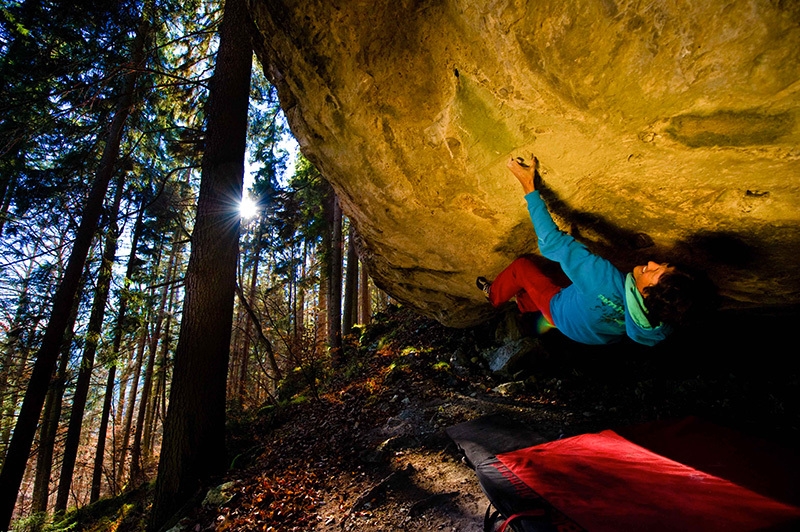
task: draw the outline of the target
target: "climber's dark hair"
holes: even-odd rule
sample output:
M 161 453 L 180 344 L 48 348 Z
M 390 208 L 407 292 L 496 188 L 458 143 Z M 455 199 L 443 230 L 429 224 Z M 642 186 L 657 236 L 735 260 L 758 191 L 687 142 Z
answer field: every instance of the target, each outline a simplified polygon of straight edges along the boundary
M 706 274 L 690 267 L 670 264 L 675 270 L 664 273 L 655 285 L 648 287 L 643 290 L 645 298 L 645 305 L 648 311 L 648 319 L 654 325 L 662 322 L 674 326 L 680 327 L 696 323 L 708 317 L 716 309 L 718 302 L 716 288 Z

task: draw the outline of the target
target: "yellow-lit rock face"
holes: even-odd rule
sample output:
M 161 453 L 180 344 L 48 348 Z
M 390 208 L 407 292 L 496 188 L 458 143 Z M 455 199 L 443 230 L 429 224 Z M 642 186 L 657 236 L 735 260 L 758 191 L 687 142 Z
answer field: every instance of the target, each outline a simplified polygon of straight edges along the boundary
M 504 166 L 509 157 L 537 155 L 542 164 L 543 194 L 559 224 L 625 270 L 651 257 L 702 265 L 716 281 L 729 305 L 771 307 L 800 301 L 800 3 L 774 0 L 691 2 L 687 1 L 553 0 L 547 1 L 251 0 L 251 10 L 260 34 L 254 45 L 265 71 L 276 86 L 293 131 L 304 152 L 333 184 L 364 242 L 363 253 L 375 281 L 391 294 L 450 326 L 472 325 L 490 313 L 473 280 L 481 274 L 491 279 L 516 256 L 537 250 L 519 186 Z

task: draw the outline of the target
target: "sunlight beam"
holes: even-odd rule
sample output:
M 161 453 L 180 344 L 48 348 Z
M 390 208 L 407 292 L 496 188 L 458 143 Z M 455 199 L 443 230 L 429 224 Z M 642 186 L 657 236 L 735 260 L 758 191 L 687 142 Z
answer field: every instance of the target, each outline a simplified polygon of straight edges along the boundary
M 246 220 L 253 218 L 257 215 L 257 204 L 254 200 L 248 193 L 244 193 L 240 206 L 240 214 L 241 218 Z

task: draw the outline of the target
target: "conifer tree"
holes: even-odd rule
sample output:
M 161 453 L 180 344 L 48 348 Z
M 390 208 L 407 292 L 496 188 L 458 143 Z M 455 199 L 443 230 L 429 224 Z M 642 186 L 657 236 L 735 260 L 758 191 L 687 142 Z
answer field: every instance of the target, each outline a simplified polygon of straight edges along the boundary
M 144 59 L 145 44 L 149 31 L 149 24 L 146 15 L 139 26 L 131 55 L 131 67 L 127 74 L 108 131 L 102 156 L 88 197 L 83 207 L 80 224 L 63 278 L 54 298 L 52 310 L 30 379 L 0 477 L 0 529 L 9 527 L 17 495 L 28 459 L 50 380 L 68 323 L 69 312 L 78 290 L 81 275 L 103 207 L 103 202 L 110 181 L 113 176 L 126 121 L 134 102 L 134 89 L 141 65 Z
M 342 315 L 343 326 L 342 324 L 343 334 L 350 334 L 354 326 L 358 320 L 358 309 L 359 259 L 356 251 L 355 238 L 355 228 L 350 221 L 348 232 L 346 262 L 345 285 L 345 291 Z
M 330 256 L 328 266 L 328 276 L 329 281 L 328 290 L 328 342 L 332 355 L 333 364 L 338 366 L 342 361 L 342 280 L 343 252 L 342 213 L 341 208 L 333 190 L 331 188 L 326 211 L 326 217 L 328 221 L 331 236 L 330 243 Z
M 128 291 L 123 289 L 119 296 L 117 312 L 113 330 L 113 336 L 111 352 L 105 364 L 109 365 L 101 418 L 98 434 L 98 441 L 93 469 L 90 502 L 99 500 L 101 488 L 101 478 L 103 470 L 107 432 L 111 411 L 116 374 L 116 362 L 120 354 L 120 351 L 129 301 Z M 139 207 L 130 244 L 130 254 L 123 283 L 130 282 L 136 270 L 137 260 L 137 252 L 143 229 L 144 205 L 147 196 L 143 194 L 142 203 Z M 111 472 L 116 470 L 112 463 Z M 112 485 L 113 490 L 116 491 L 116 485 Z
M 153 531 L 159 529 L 181 505 L 193 495 L 198 483 L 225 468 L 225 399 L 237 265 L 239 229 L 239 206 L 242 194 L 249 95 L 252 61 L 251 24 L 244 0 L 226 0 L 216 65 L 210 88 L 200 190 L 192 241 L 192 250 L 186 275 L 186 293 L 172 381 L 150 526 Z
M 123 194 L 124 181 L 121 177 L 117 182 L 115 195 L 109 210 L 109 221 L 104 249 L 94 294 L 94 302 L 88 326 L 88 330 L 70 415 L 69 429 L 66 439 L 55 509 L 57 513 L 66 510 L 79 446 L 85 408 L 97 350 L 110 289 L 112 270 L 117 250 L 118 234 L 117 218 Z

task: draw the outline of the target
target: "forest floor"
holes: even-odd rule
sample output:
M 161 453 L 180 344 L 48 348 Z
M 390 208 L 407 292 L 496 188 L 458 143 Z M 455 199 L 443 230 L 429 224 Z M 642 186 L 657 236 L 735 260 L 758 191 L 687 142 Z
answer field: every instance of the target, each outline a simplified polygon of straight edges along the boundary
M 462 454 L 444 432 L 447 427 L 491 413 L 502 413 L 523 423 L 547 439 L 693 415 L 796 449 L 800 440 L 800 391 L 796 345 L 790 344 L 797 312 L 726 315 L 717 325 L 716 332 L 678 338 L 663 347 L 643 348 L 627 344 L 609 348 L 587 348 L 573 344 L 552 330 L 540 339 L 544 353 L 513 377 L 525 383 L 511 395 L 498 392 L 498 386 L 512 379 L 494 376 L 482 361 L 479 351 L 496 347 L 491 328 L 453 330 L 406 310 L 394 308 L 380 315 L 348 349 L 348 365 L 316 396 L 305 388 L 284 405 L 235 416 L 228 430 L 233 468 L 189 510 L 172 530 L 200 531 L 482 531 L 487 502 L 474 473 L 462 460 Z M 136 511 L 124 518 L 117 514 L 115 530 L 138 530 Z M 87 524 L 85 530 L 102 530 Z

